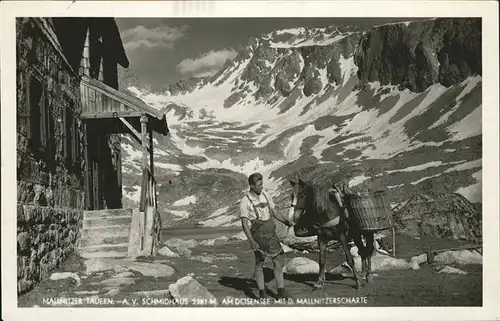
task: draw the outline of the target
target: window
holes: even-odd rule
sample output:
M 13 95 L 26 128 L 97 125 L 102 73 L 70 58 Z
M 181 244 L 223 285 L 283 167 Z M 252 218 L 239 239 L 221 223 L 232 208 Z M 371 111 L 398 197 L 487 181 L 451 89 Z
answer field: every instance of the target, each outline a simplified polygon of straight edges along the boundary
M 71 111 L 67 105 L 63 110 L 63 119 L 64 135 L 63 146 L 65 160 L 67 168 L 70 168 L 72 164 L 73 158 L 72 153 L 73 155 L 72 139 L 73 141 L 73 116 L 72 109 Z
M 75 118 L 73 118 L 72 123 L 72 163 L 75 168 L 75 169 L 79 170 L 80 161 L 80 138 L 78 124 L 78 120 Z
M 34 153 L 46 150 L 48 146 L 50 137 L 52 135 L 50 127 L 50 112 L 46 92 L 41 82 L 32 75 L 29 74 L 26 94 L 28 107 L 28 113 L 29 119 L 27 131 L 31 149 Z
M 67 168 L 77 174 L 81 172 L 80 163 L 80 136 L 79 131 L 78 120 L 75 116 L 73 112 L 70 108 L 65 108 L 63 111 L 64 132 L 63 147 L 66 166 Z

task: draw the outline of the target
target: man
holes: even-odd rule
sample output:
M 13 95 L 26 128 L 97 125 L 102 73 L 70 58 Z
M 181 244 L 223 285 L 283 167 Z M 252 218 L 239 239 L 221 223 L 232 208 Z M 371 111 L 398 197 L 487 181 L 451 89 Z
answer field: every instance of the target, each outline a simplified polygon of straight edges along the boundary
M 260 298 L 267 298 L 265 286 L 263 267 L 266 257 L 271 257 L 274 265 L 274 276 L 276 280 L 278 293 L 278 298 L 288 298 L 284 288 L 283 273 L 284 257 L 283 250 L 276 234 L 276 227 L 272 217 L 274 215 L 275 205 L 272 199 L 267 193 L 263 192 L 263 176 L 259 173 L 255 173 L 249 176 L 248 181 L 250 189 L 241 200 L 240 205 L 240 215 L 243 229 L 248 239 L 255 256 L 255 278 L 258 286 Z

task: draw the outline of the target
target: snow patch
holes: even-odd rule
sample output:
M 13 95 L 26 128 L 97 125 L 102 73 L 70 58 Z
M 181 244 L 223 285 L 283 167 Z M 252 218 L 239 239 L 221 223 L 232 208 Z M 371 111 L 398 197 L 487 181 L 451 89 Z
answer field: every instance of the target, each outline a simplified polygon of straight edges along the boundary
M 440 172 L 439 174 L 437 174 L 425 177 L 413 182 L 411 182 L 411 185 L 416 185 L 422 182 L 431 178 L 438 177 L 442 175 Z
M 197 200 L 197 197 L 194 195 L 192 195 L 176 201 L 171 205 L 176 206 L 184 206 L 192 204 L 195 204 Z
M 448 127 L 448 132 L 453 135 L 450 141 L 458 141 L 466 139 L 472 137 L 477 136 L 482 134 L 482 105 L 481 105 L 475 109 L 475 110 L 459 121 L 452 125 Z
M 356 74 L 358 70 L 358 68 L 355 63 L 354 60 L 354 56 L 349 57 L 346 60 L 342 54 L 339 60 L 339 63 L 343 80 L 342 86 L 345 86 L 349 80 L 351 76 Z
M 404 172 L 417 171 L 421 171 L 427 168 L 433 167 L 437 167 L 443 165 L 443 162 L 441 161 L 433 161 L 435 162 L 431 162 L 419 165 L 408 167 L 403 169 L 391 170 L 385 171 L 390 174 L 396 172 Z
M 483 166 L 482 165 L 482 159 L 477 159 L 479 160 L 476 160 L 460 164 L 446 170 L 445 173 L 455 171 L 462 171 L 479 167 Z
M 482 170 L 481 170 L 471 175 L 474 179 L 475 178 L 477 183 L 471 185 L 466 187 L 462 187 L 455 191 L 458 193 L 462 195 L 466 198 L 472 203 L 482 202 Z
M 466 85 L 462 91 L 455 100 L 455 104 L 450 110 L 440 117 L 441 118 L 428 128 L 433 129 L 445 123 L 454 112 L 459 108 L 462 103 L 462 99 L 476 87 L 481 81 L 481 76 L 472 76 L 474 77 L 469 77 L 461 83 L 461 85 L 465 84 Z
M 190 214 L 189 212 L 180 210 L 168 210 L 168 212 L 176 216 L 177 217 L 179 217 L 174 220 L 180 220 L 188 218 Z
M 221 208 L 215 211 L 206 218 L 211 218 L 219 216 L 225 213 L 230 208 L 228 207 L 225 207 Z
M 358 185 L 362 183 L 364 181 L 370 178 L 363 175 L 359 176 L 357 176 L 350 180 L 348 184 L 349 184 L 349 187 L 353 187 Z

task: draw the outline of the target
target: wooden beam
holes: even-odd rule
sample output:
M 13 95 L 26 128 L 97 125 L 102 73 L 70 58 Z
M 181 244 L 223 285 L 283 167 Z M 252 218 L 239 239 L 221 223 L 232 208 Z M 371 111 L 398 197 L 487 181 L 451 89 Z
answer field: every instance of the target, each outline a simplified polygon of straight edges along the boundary
M 120 118 L 119 118 L 127 127 L 132 133 L 132 138 L 134 138 L 142 147 L 142 140 L 141 135 L 126 119 Z M 150 149 L 151 149 L 150 145 L 147 144 L 147 150 L 150 154 L 151 153 Z
M 143 112 L 135 111 L 127 111 L 111 112 L 107 112 L 95 111 L 93 112 L 85 112 L 81 113 L 81 118 L 84 119 L 103 119 L 110 118 L 129 117 L 140 117 L 142 113 Z
M 121 117 L 120 116 L 120 121 L 132 132 L 133 136 L 135 136 L 139 142 L 141 141 L 141 137 L 139 133 L 125 118 Z
M 143 114 L 140 119 L 141 125 L 141 138 L 143 150 L 143 161 L 142 166 L 146 170 L 148 166 L 147 157 L 148 159 L 148 148 L 147 144 L 148 144 L 146 139 L 147 129 L 148 117 L 144 114 Z
M 151 174 L 154 178 L 154 156 L 153 137 L 153 130 L 150 128 L 148 132 L 149 138 L 149 149 L 150 167 Z

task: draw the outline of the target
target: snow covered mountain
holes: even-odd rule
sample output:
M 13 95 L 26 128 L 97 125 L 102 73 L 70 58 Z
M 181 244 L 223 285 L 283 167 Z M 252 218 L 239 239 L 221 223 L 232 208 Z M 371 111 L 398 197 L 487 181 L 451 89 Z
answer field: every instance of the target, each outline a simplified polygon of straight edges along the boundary
M 127 89 L 152 106 L 166 113 L 171 133 L 170 137 L 156 137 L 156 175 L 159 182 L 159 206 L 163 213 L 166 226 L 181 225 L 225 226 L 238 223 L 235 216 L 239 200 L 247 186 L 246 177 L 254 171 L 263 172 L 266 186 L 276 196 L 278 207 L 286 207 L 288 178 L 299 176 L 323 185 L 346 178 L 352 187 L 364 190 L 386 190 L 394 204 L 405 201 L 414 194 L 425 192 L 457 192 L 481 206 L 482 136 L 481 19 L 459 19 L 440 19 L 384 25 L 365 30 L 329 26 L 324 28 L 280 30 L 254 38 L 238 56 L 213 77 L 174 85 L 161 94 L 148 92 L 132 84 Z M 139 169 L 141 152 L 132 140 L 124 136 L 122 147 L 125 202 L 138 202 L 140 181 Z

